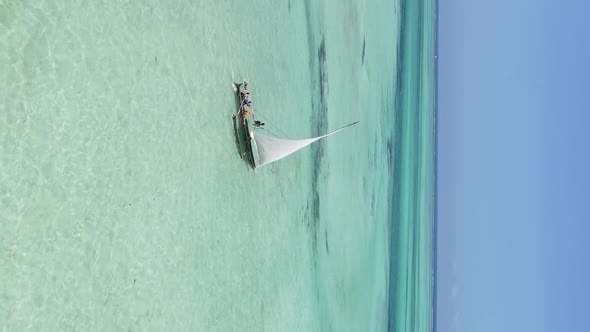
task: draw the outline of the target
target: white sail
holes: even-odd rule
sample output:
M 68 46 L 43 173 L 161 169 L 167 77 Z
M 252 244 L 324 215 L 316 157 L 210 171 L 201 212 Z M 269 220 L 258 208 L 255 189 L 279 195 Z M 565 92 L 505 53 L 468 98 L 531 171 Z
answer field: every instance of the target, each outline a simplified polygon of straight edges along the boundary
M 325 135 L 307 139 L 293 140 L 288 140 L 252 132 L 251 135 L 255 144 L 258 156 L 258 161 L 257 166 L 259 167 L 286 157 L 291 154 L 309 145 L 314 142 L 333 134 L 357 123 L 357 121 Z

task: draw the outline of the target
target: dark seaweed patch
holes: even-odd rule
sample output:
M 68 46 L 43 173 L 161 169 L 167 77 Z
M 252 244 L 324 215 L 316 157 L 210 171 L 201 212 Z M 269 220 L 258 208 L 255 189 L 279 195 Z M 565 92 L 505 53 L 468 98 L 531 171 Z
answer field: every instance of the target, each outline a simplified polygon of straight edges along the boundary
M 327 230 L 326 229 L 324 234 L 325 236 L 325 248 L 328 255 L 329 253 L 329 246 L 327 234 Z
M 326 132 L 328 125 L 327 115 L 328 111 L 327 100 L 329 91 L 327 67 L 326 62 L 326 46 L 324 35 L 317 50 L 317 88 L 315 91 L 319 90 L 319 98 L 316 99 L 316 103 L 312 102 L 314 113 L 312 116 L 312 121 L 315 125 L 314 132 L 316 136 Z M 314 251 L 317 251 L 317 246 L 318 236 L 317 232 L 320 220 L 320 197 L 317 189 L 319 185 L 319 179 L 322 168 L 325 151 L 324 142 L 320 140 L 314 146 L 313 160 L 312 187 L 314 191 L 312 198 L 312 203 L 311 214 L 314 221 L 313 230 L 314 234 L 312 246 Z
M 363 66 L 365 62 L 365 54 L 366 40 L 364 35 L 363 38 L 362 53 L 361 58 Z

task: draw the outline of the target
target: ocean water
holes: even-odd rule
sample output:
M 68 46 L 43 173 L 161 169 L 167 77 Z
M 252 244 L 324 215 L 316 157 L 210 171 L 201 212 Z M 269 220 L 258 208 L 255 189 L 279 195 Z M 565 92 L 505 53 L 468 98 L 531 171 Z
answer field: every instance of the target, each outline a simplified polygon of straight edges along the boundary
M 435 157 L 436 61 L 436 1 L 420 0 L 402 2 L 401 37 L 399 51 L 399 71 L 397 76 L 395 116 L 395 137 L 393 147 L 393 174 L 391 190 L 391 218 L 390 241 L 391 249 L 389 282 L 389 314 L 388 329 L 392 331 L 433 331 L 434 302 L 434 255 Z
M 428 1 L 412 5 L 395 1 L 180 1 L 4 1 L 0 5 L 0 211 L 0 329 L 8 331 L 76 330 L 87 331 L 313 331 L 428 330 L 431 325 L 432 238 L 433 114 L 433 66 Z M 256 175 L 236 153 L 230 117 L 237 107 L 231 82 L 243 78 L 248 79 L 258 118 L 267 123 L 266 131 L 287 138 L 306 138 L 357 120 L 361 123 L 273 164 L 262 167 Z

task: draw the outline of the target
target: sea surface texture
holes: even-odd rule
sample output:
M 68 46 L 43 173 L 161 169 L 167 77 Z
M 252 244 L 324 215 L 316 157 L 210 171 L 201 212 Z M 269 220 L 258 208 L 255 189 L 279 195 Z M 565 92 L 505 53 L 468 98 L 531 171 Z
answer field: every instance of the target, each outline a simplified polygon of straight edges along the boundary
M 428 331 L 432 328 L 434 168 L 434 1 L 283 0 L 219 1 L 27 1 L 0 0 L 0 331 Z M 231 80 L 248 79 L 257 118 L 265 122 L 266 134 L 295 139 L 316 136 L 356 121 L 360 123 L 285 158 L 260 168 L 256 175 L 238 155 L 230 117 L 237 107 Z

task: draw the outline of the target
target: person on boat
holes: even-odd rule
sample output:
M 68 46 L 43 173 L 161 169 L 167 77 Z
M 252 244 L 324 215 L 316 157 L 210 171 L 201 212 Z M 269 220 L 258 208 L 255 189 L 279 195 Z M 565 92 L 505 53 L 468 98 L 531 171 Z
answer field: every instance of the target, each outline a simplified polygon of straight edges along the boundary
M 246 95 L 245 94 L 242 100 L 242 104 L 246 106 L 251 107 L 252 105 L 252 101 L 249 97 L 249 94 Z
M 250 95 L 249 91 L 245 90 L 241 91 L 240 92 L 240 100 L 242 104 L 246 104 L 247 106 L 250 102 L 251 104 Z
M 248 90 L 248 84 L 245 80 L 239 85 L 243 86 L 239 89 L 240 95 L 240 99 L 244 105 L 251 106 L 251 103 L 250 94 Z
M 244 119 L 250 115 L 250 111 L 244 110 L 242 114 L 242 116 Z

